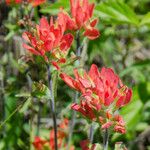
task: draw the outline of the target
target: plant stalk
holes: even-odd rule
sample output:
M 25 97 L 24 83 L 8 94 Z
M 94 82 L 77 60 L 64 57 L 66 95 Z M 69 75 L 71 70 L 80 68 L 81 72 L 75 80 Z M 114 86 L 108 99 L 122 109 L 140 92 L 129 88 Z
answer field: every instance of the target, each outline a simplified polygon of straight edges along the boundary
M 39 136 L 40 129 L 40 125 L 41 113 L 41 108 L 42 110 L 41 106 L 41 102 L 38 103 L 39 108 L 37 116 L 37 131 L 36 135 Z
M 92 143 L 93 142 L 94 130 L 92 122 L 90 126 L 89 137 L 90 143 Z
M 55 105 L 55 98 L 53 92 L 53 83 L 51 73 L 50 66 L 51 65 L 47 64 L 48 79 L 48 84 L 51 96 L 50 101 L 50 106 L 52 114 L 53 123 L 54 131 L 55 146 L 55 150 L 58 150 L 57 139 L 57 122 L 56 118 Z
M 76 33 L 76 54 L 77 56 L 81 56 L 81 48 L 80 37 L 80 33 L 79 29 Z
M 108 150 L 108 146 L 109 136 L 108 128 L 107 130 L 106 128 L 103 134 L 103 144 L 104 150 Z
M 71 149 L 70 148 L 72 136 L 75 124 L 76 120 L 76 111 L 73 111 L 72 115 L 72 119 L 71 119 L 69 132 L 68 145 L 67 150 Z M 77 101 L 79 92 L 78 94 L 77 90 L 75 93 L 74 102 L 75 104 Z

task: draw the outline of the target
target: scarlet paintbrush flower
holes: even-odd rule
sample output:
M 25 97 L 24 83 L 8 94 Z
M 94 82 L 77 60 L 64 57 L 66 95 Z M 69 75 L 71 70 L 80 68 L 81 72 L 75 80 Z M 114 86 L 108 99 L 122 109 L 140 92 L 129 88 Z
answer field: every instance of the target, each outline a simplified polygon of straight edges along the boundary
M 6 0 L 6 4 L 8 5 L 13 4 L 18 4 L 22 2 L 22 0 Z
M 46 140 L 42 140 L 41 138 L 37 136 L 38 137 L 35 137 L 33 144 L 36 150 L 42 150 L 44 145 L 48 142 Z
M 6 4 L 8 5 L 13 4 L 19 4 L 23 2 L 25 2 L 29 3 L 34 7 L 35 7 L 42 4 L 46 2 L 46 0 L 6 0 Z
M 66 62 L 65 58 L 71 45 L 73 40 L 73 36 L 70 34 L 69 33 L 64 35 L 65 30 L 64 29 L 63 25 L 59 24 L 56 19 L 56 21 L 54 24 L 53 19 L 52 17 L 49 24 L 47 20 L 44 17 L 40 19 L 40 24 L 36 26 L 36 29 L 32 32 L 25 32 L 23 33 L 23 37 L 29 44 L 30 45 L 24 44 L 23 45 L 24 49 L 25 48 L 33 54 L 43 56 L 46 61 L 48 61 L 48 57 L 46 55 L 47 52 L 51 52 L 50 53 L 54 59 L 55 60 L 51 60 L 52 64 L 58 69 L 59 69 L 59 65 L 57 64 L 64 63 Z
M 98 38 L 100 34 L 99 32 L 95 27 L 98 21 L 98 19 L 92 19 L 94 7 L 94 3 L 90 4 L 89 4 L 88 0 L 70 0 L 71 7 L 71 11 L 72 17 L 69 16 L 66 12 L 62 11 L 61 11 L 59 15 L 63 16 L 64 19 L 66 23 L 66 29 L 71 30 L 79 30 L 83 28 L 85 30 L 83 34 L 88 37 L 88 38 L 92 40 Z
M 81 92 L 81 100 L 80 105 L 76 103 L 72 104 L 72 109 L 78 111 L 83 115 L 93 121 L 97 121 L 101 123 L 102 125 L 102 129 L 109 128 L 114 125 L 114 131 L 124 133 L 124 126 L 123 119 L 118 119 L 118 121 L 115 117 L 116 112 L 119 108 L 124 106 L 130 102 L 132 94 L 132 90 L 122 83 L 118 76 L 116 75 L 112 69 L 108 68 L 104 68 L 99 72 L 97 66 L 93 64 L 89 72 L 83 71 L 82 75 L 81 76 L 76 68 L 74 71 L 75 79 L 69 76 L 64 73 L 61 73 L 60 76 L 70 87 Z M 98 118 L 100 119 L 95 119 Z
M 68 134 L 68 130 L 69 120 L 67 119 L 65 119 L 59 124 L 58 129 L 57 136 L 58 144 L 58 148 L 61 149 L 61 148 L 63 149 L 65 148 L 66 150 L 67 146 L 65 143 L 65 139 L 67 138 Z M 39 137 L 35 137 L 35 139 L 33 143 L 34 146 L 36 150 L 44 150 L 44 146 L 45 148 L 49 148 L 51 150 L 55 150 L 55 143 L 54 134 L 54 130 L 53 128 L 50 132 L 50 136 L 49 140 L 43 140 Z M 74 146 L 72 146 L 71 145 L 70 150 L 74 150 Z
M 29 0 L 29 4 L 30 2 L 34 8 L 35 7 L 42 4 L 46 2 L 46 0 Z
M 89 140 L 84 140 L 80 142 L 80 147 L 81 145 L 82 150 L 94 150 L 96 146 L 97 145 L 93 144 L 92 145 L 89 149 L 89 142 L 90 144 Z
M 83 27 L 85 30 L 84 35 L 88 37 L 90 39 L 94 39 L 98 37 L 99 36 L 99 32 L 98 30 L 94 28 L 97 23 L 97 19 L 91 20 L 93 13 L 94 7 L 94 3 L 90 4 L 89 4 L 88 0 L 70 0 L 71 8 L 71 13 L 73 18 L 74 18 L 77 29 L 79 29 Z

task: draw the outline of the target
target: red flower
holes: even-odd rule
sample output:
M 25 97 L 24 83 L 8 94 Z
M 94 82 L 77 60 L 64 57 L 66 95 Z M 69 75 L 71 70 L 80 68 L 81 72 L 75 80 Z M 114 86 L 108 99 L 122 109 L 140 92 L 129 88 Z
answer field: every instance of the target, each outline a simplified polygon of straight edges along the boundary
M 125 125 L 125 123 L 122 117 L 123 116 L 118 115 L 115 115 L 114 117 L 115 121 L 115 124 L 114 131 L 119 132 L 123 134 L 126 132 Z
M 98 21 L 98 19 L 91 19 L 93 14 L 94 7 L 94 3 L 90 4 L 89 4 L 88 0 L 70 0 L 71 10 L 72 18 L 65 12 L 62 9 L 61 12 L 60 11 L 59 16 L 64 16 L 60 18 L 63 18 L 63 24 L 65 19 L 65 25 L 64 25 L 66 29 L 71 30 L 81 30 L 79 29 L 84 28 L 85 32 L 84 31 L 84 36 L 86 36 L 90 39 L 92 40 L 98 38 L 100 34 L 99 32 L 95 27 Z M 62 21 L 59 18 L 60 22 Z
M 57 134 L 58 146 L 59 149 L 63 147 L 66 148 L 67 146 L 64 142 L 65 139 L 68 135 L 68 130 L 69 120 L 68 119 L 64 119 L 59 125 Z M 55 141 L 54 136 L 54 130 L 53 128 L 50 132 L 50 142 L 49 140 L 50 144 L 49 142 L 50 148 L 51 150 L 55 150 L 55 144 L 54 139 Z M 70 150 L 74 150 L 74 147 L 72 146 L 71 145 Z
M 71 12 L 72 16 L 75 20 L 76 24 L 78 28 L 79 29 L 85 25 L 85 23 L 87 23 L 92 16 L 93 15 L 94 5 L 93 3 L 91 4 L 88 3 L 88 0 L 70 0 L 71 8 Z
M 65 32 L 63 25 L 56 21 L 54 25 L 53 20 L 53 18 L 51 18 L 50 25 L 47 20 L 44 17 L 40 19 L 40 24 L 36 26 L 36 28 L 34 32 L 25 32 L 23 33 L 23 37 L 29 44 L 30 45 L 24 44 L 23 45 L 24 49 L 25 48 L 33 54 L 35 55 L 39 55 L 44 57 L 46 61 L 48 61 L 48 57 L 46 55 L 47 52 L 51 52 L 52 56 L 53 56 L 54 60 L 51 61 L 54 63 L 52 63 L 58 70 L 59 68 L 59 64 L 64 63 L 65 63 L 65 58 L 71 45 L 73 40 L 73 36 L 70 34 L 69 33 L 64 35 L 64 30 Z
M 108 128 L 115 125 L 115 129 L 114 130 L 118 132 L 124 133 L 123 128 L 124 126 L 121 122 L 123 121 L 118 121 L 114 118 L 114 114 L 115 116 L 114 110 L 116 111 L 117 110 L 130 102 L 132 94 L 132 90 L 127 87 L 127 86 L 123 85 L 121 81 L 117 75 L 116 75 L 112 69 L 108 68 L 102 68 L 100 72 L 99 71 L 96 65 L 93 64 L 89 72 L 83 71 L 82 75 L 79 74 L 77 69 L 74 70 L 75 79 L 69 76 L 64 73 L 61 73 L 60 76 L 65 82 L 66 84 L 72 88 L 81 92 L 81 100 L 80 104 L 73 104 L 71 108 L 79 112 L 84 116 L 94 121 L 99 121 L 102 125 L 102 129 L 107 128 Z M 97 116 L 98 114 L 102 114 L 102 116 Z M 100 121 L 99 119 L 97 120 L 96 118 L 100 118 Z
M 26 2 L 31 3 L 33 7 L 35 7 L 42 4 L 46 2 L 46 0 L 26 0 L 26 1 Z M 8 5 L 13 4 L 19 4 L 25 1 L 25 0 L 10 0 L 6 0 L 6 4 Z
M 67 145 L 65 143 L 65 139 L 67 138 L 68 134 L 68 129 L 69 121 L 68 119 L 64 119 L 59 125 L 58 128 L 57 137 L 58 143 L 58 147 L 59 149 L 63 148 L 67 148 Z M 49 141 L 47 140 L 48 141 L 43 140 L 39 137 L 35 137 L 35 139 L 33 143 L 34 146 L 36 150 L 43 150 L 43 149 L 46 143 L 48 148 L 49 146 L 50 150 L 55 150 L 55 143 L 54 134 L 54 130 L 53 128 L 50 132 L 50 136 Z M 74 150 L 74 146 L 70 146 L 70 150 Z M 49 144 L 49 145 L 47 144 L 48 142 Z
M 26 0 L 26 1 L 26 2 L 31 3 L 33 7 L 35 7 L 42 4 L 46 2 L 46 0 Z M 8 5 L 13 4 L 19 4 L 25 1 L 25 0 L 10 0 L 6 0 L 6 4 Z
M 83 27 L 85 30 L 84 35 L 88 37 L 88 38 L 92 40 L 93 39 L 95 39 L 99 37 L 99 31 L 93 27 L 97 26 L 96 25 L 98 20 L 97 19 L 91 20 L 93 13 L 94 7 L 94 3 L 90 4 L 89 4 L 88 0 L 70 0 L 71 5 L 71 9 L 72 17 L 74 18 L 75 22 L 75 23 L 77 27 L 76 29 L 79 29 Z
M 96 120 L 96 115 L 95 115 L 93 110 L 91 106 L 86 102 L 88 101 L 81 101 L 81 104 L 80 105 L 76 104 L 76 103 L 71 106 L 72 109 L 79 112 L 84 116 L 87 117 L 92 120 Z
M 6 0 L 6 4 L 8 5 L 13 4 L 13 3 L 18 4 L 22 2 L 22 0 Z
M 35 137 L 33 144 L 36 150 L 42 150 L 45 143 L 46 144 L 48 141 L 43 140 L 39 137 Z
M 84 140 L 80 142 L 80 143 L 82 150 L 94 150 L 96 146 L 95 144 L 92 144 L 91 148 L 89 148 L 89 142 L 90 144 L 89 140 Z
M 29 4 L 30 2 L 34 8 L 35 7 L 40 5 L 46 2 L 46 0 L 29 0 Z
M 113 122 L 106 122 L 106 123 L 102 125 L 102 129 L 106 129 L 110 128 L 113 124 Z

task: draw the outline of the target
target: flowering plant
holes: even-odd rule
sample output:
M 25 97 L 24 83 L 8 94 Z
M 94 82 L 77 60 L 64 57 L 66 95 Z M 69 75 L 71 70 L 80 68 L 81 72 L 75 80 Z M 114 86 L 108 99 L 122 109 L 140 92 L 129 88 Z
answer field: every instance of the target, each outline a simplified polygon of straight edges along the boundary
M 123 85 L 121 81 L 118 76 L 114 73 L 112 69 L 108 68 L 102 68 L 101 72 L 99 72 L 97 66 L 93 64 L 91 67 L 89 72 L 83 71 L 81 76 L 76 68 L 74 71 L 75 79 L 69 76 L 64 73 L 61 73 L 60 76 L 70 87 L 75 89 L 81 92 L 81 99 L 80 104 L 76 103 L 72 104 L 71 108 L 79 112 L 84 116 L 88 118 L 93 121 L 95 121 L 101 124 L 101 128 L 104 129 L 111 128 L 109 127 L 114 126 L 114 131 L 122 133 L 125 133 L 125 128 L 124 126 L 125 124 L 121 116 L 117 114 L 117 110 L 127 104 L 131 99 L 132 94 L 132 90 L 127 87 L 127 86 Z
M 40 24 L 36 26 L 36 27 L 32 34 L 32 32 L 24 32 L 23 34 L 23 38 L 32 46 L 26 45 L 28 44 L 23 44 L 24 48 L 25 48 L 33 54 L 43 56 L 46 62 L 48 62 L 49 61 L 47 56 L 46 55 L 47 52 L 50 52 L 52 56 L 50 56 L 54 58 L 54 62 L 52 59 L 51 62 L 57 69 L 59 69 L 58 63 L 59 64 L 67 62 L 65 58 L 71 45 L 73 40 L 73 36 L 69 33 L 64 35 L 65 29 L 63 23 L 62 25 L 60 21 L 60 16 L 59 18 L 55 23 L 54 25 L 53 20 L 53 18 L 51 18 L 50 23 L 50 25 L 44 16 L 40 21 Z
M 37 136 L 35 138 L 33 144 L 36 150 L 42 150 L 47 147 L 48 148 L 51 150 L 55 150 L 55 144 L 54 140 L 55 142 L 54 135 L 54 130 L 53 128 L 50 132 L 50 135 L 49 140 L 44 140 L 41 138 Z M 61 149 L 67 148 L 67 145 L 65 144 L 65 140 L 68 135 L 68 130 L 69 120 L 65 118 L 59 125 L 58 129 L 59 129 L 57 133 L 58 144 L 58 148 Z M 72 146 L 71 145 L 70 150 L 74 150 L 74 146 Z
M 132 89 L 127 85 L 128 79 L 119 74 L 120 70 L 123 69 L 123 73 L 127 74 L 125 69 L 126 65 L 125 58 L 127 54 L 122 58 L 123 63 L 121 67 L 116 65 L 116 61 L 110 60 L 111 63 L 103 62 L 104 55 L 101 55 L 101 49 L 103 46 L 107 49 L 103 41 L 107 36 L 108 32 L 113 32 L 110 30 L 106 32 L 104 26 L 97 26 L 99 18 L 95 15 L 94 11 L 102 7 L 89 2 L 89 0 L 70 0 L 69 3 L 70 9 L 65 9 L 63 5 L 60 6 L 61 2 L 55 2 L 55 0 L 48 1 L 44 0 L 6 0 L 7 8 L 13 10 L 21 9 L 16 13 L 11 13 L 17 26 L 5 25 L 14 31 L 8 35 L 9 38 L 15 34 L 22 35 L 22 38 L 20 44 L 23 51 L 24 52 L 18 62 L 23 67 L 19 70 L 20 75 L 25 74 L 23 81 L 24 88 L 18 88 L 18 92 L 20 89 L 26 94 L 17 94 L 17 97 L 27 99 L 24 103 L 24 108 L 16 109 L 25 114 L 25 120 L 27 118 L 31 132 L 29 140 L 31 150 L 34 146 L 34 150 L 63 150 L 65 149 L 74 150 L 80 147 L 83 150 L 94 150 L 101 149 L 108 150 L 110 137 L 119 133 L 121 136 L 127 132 L 126 127 L 130 127 L 128 126 L 124 116 L 120 111 L 122 109 L 127 108 L 132 98 Z M 119 9 L 124 14 L 126 9 L 121 10 L 121 7 L 113 3 L 113 12 L 110 7 L 106 9 L 109 15 L 114 14 L 112 18 L 117 14 L 115 9 Z M 127 148 L 120 141 L 115 147 Z M 11 61 L 11 53 L 8 58 L 13 65 L 18 63 Z M 49 9 L 50 7 L 58 8 L 55 12 Z M 125 43 L 132 39 L 129 36 Z M 68 118 L 60 122 L 64 116 Z M 24 130 L 28 130 L 28 127 L 23 126 Z M 102 9 L 104 12 L 99 15 L 104 15 L 105 9 Z M 21 149 L 22 143 L 17 141 L 20 145 Z M 107 68 L 108 64 L 113 67 Z M 9 84 L 13 83 L 12 78 L 11 80 Z M 96 41 L 98 46 L 94 46 Z M 6 83 L 2 81 L 2 86 Z M 92 49 L 98 49 L 96 52 Z M 74 95 L 71 89 L 74 89 Z M 103 5 L 108 4 L 104 2 Z M 43 132 L 40 131 L 44 128 Z M 46 11 L 42 11 L 46 8 Z

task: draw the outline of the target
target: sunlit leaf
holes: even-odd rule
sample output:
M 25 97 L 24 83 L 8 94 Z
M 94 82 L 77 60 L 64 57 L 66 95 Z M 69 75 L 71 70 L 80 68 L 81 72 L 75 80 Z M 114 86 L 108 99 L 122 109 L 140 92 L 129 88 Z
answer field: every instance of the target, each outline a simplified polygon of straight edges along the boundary
M 102 19 L 107 21 L 112 24 L 112 23 L 116 23 L 120 24 L 120 23 L 124 24 L 125 23 L 129 24 L 138 25 L 139 21 L 137 16 L 133 10 L 127 5 L 124 2 L 115 0 L 116 1 L 110 0 L 109 1 L 103 2 L 96 6 L 95 14 L 99 16 Z
M 20 113 L 24 113 L 28 108 L 31 104 L 31 98 L 28 98 L 25 102 L 22 107 L 19 111 Z
M 144 17 L 143 15 L 140 25 L 150 25 L 150 12 L 148 12 Z
M 56 3 L 47 5 L 41 8 L 40 12 L 44 14 L 48 14 L 55 15 L 60 11 L 60 8 L 64 8 L 64 10 L 69 10 L 69 0 L 60 0 Z
M 150 59 L 149 59 L 135 63 L 132 65 L 123 70 L 120 74 L 121 78 L 122 77 L 127 74 L 130 73 L 135 69 L 141 69 L 146 66 L 149 66 L 150 64 Z

